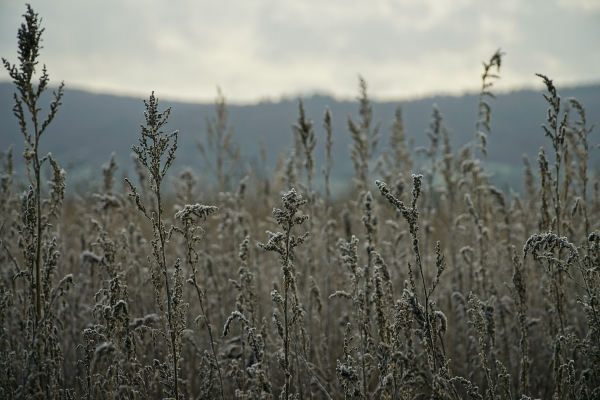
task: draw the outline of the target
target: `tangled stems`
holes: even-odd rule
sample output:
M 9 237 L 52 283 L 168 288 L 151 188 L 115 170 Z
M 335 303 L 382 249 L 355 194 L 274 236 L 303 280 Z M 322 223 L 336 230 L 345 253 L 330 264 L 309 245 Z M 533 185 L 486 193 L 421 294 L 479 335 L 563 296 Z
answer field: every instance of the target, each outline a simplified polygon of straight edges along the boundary
M 190 267 L 192 272 L 187 282 L 195 287 L 202 315 L 196 319 L 201 318 L 204 322 L 209 335 L 210 345 L 211 350 L 217 370 L 219 380 L 221 399 L 224 399 L 223 381 L 219 364 L 212 332 L 212 327 L 209 322 L 203 304 L 204 294 L 196 278 L 197 270 L 196 264 L 197 264 L 199 257 L 198 253 L 193 245 L 200 242 L 201 238 L 196 232 L 203 232 L 202 228 L 196 225 L 197 220 L 204 219 L 218 210 L 218 208 L 213 206 L 205 206 L 197 204 L 193 205 L 187 205 L 175 214 L 175 219 L 181 219 L 184 229 L 174 228 L 183 235 L 186 245 L 186 252 L 187 262 Z
M 413 180 L 412 199 L 411 206 L 407 207 L 404 203 L 393 195 L 385 183 L 380 181 L 375 181 L 382 195 L 393 205 L 398 209 L 409 225 L 409 229 L 412 240 L 412 248 L 414 253 L 415 261 L 421 277 L 425 299 L 425 331 L 433 362 L 432 369 L 435 373 L 438 369 L 438 356 L 436 352 L 435 340 L 433 336 L 432 323 L 430 316 L 430 299 L 433 292 L 439 283 L 441 274 L 444 268 L 443 257 L 440 252 L 440 246 L 439 241 L 436 250 L 436 259 L 437 275 L 429 289 L 426 284 L 419 246 L 418 226 L 417 224 L 419 213 L 417 209 L 417 203 L 421 190 L 421 183 L 422 175 L 413 175 Z M 413 282 L 414 300 L 418 303 L 417 293 Z

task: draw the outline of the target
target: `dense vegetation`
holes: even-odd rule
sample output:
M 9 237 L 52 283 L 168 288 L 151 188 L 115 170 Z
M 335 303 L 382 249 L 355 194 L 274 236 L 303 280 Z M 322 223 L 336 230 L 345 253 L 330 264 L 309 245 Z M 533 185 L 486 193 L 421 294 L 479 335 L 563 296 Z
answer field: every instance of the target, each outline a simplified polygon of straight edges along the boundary
M 26 398 L 223 398 L 494 399 L 528 398 L 591 399 L 600 397 L 600 191 L 588 168 L 591 129 L 583 106 L 575 99 L 561 100 L 553 81 L 542 75 L 549 107 L 544 126 L 546 148 L 540 151 L 537 169 L 526 163 L 523 194 L 506 193 L 491 185 L 480 159 L 486 155 L 491 118 L 492 85 L 500 70 L 503 54 L 497 51 L 485 65 L 472 141 L 454 152 L 440 110 L 433 108 L 428 132 L 429 146 L 413 149 L 405 136 L 401 108 L 397 109 L 389 143 L 380 143 L 381 125 L 374 119 L 365 81 L 360 79 L 359 116 L 347 119 L 355 175 L 347 199 L 332 199 L 329 186 L 334 140 L 331 112 L 325 109 L 323 144 L 316 140 L 316 129 L 300 101 L 297 121 L 292 125 L 294 147 L 275 174 L 266 173 L 259 162 L 241 181 L 236 178 L 239 149 L 232 144 L 226 100 L 219 96 L 200 151 L 215 188 L 198 187 L 198 177 L 186 169 L 171 181 L 168 171 L 177 156 L 178 132 L 166 129 L 171 109 L 162 111 L 153 92 L 147 101 L 139 141 L 132 144 L 138 179 L 117 182 L 114 156 L 103 167 L 100 187 L 89 186 L 84 195 L 65 199 L 66 173 L 52 156 L 40 154 L 40 142 L 59 109 L 64 87 L 60 85 L 45 116 L 38 101 L 50 82 L 45 67 L 36 75 L 42 30 L 37 16 L 29 6 L 18 34 L 19 64 L 2 60 L 16 86 L 14 111 L 25 140 L 24 156 L 29 184 L 23 192 L 13 180 L 12 150 L 2 153 L 0 192 L 0 398 Z M 314 155 L 316 145 L 324 145 L 327 161 L 318 175 Z M 315 190 L 322 177 L 324 190 Z

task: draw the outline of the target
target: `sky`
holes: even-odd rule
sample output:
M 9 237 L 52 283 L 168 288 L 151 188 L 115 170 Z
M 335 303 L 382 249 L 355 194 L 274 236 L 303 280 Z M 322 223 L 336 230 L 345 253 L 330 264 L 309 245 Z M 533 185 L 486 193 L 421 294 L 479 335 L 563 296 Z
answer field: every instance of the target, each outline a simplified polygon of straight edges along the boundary
M 42 18 L 44 47 L 40 58 L 47 66 L 52 82 L 64 81 L 67 87 L 106 93 L 147 97 L 153 89 L 163 99 L 208 102 L 214 99 L 218 84 L 231 102 L 243 104 L 309 95 L 316 93 L 331 95 L 339 99 L 351 99 L 357 96 L 359 73 L 368 82 L 370 96 L 379 100 L 409 99 L 436 94 L 458 94 L 477 91 L 481 84 L 482 62 L 488 60 L 499 47 L 505 54 L 497 90 L 504 91 L 540 85 L 540 79 L 533 75 L 538 72 L 551 77 L 559 87 L 600 82 L 600 0 L 248 0 L 29 0 L 32 7 Z M 0 0 L 0 56 L 17 63 L 16 35 L 26 9 L 24 1 Z M 8 72 L 1 70 L 0 81 L 9 80 Z

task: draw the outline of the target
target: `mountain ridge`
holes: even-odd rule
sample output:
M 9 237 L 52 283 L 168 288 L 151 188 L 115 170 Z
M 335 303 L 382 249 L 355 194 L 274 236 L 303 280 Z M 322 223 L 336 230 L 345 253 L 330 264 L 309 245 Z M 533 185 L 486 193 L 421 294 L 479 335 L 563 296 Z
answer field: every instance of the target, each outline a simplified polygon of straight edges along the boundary
M 41 152 L 52 152 L 61 165 L 71 165 L 75 172 L 79 167 L 85 170 L 98 169 L 114 151 L 123 171 L 129 171 L 131 146 L 137 144 L 144 111 L 143 99 L 89 92 L 67 88 L 56 118 L 42 138 Z M 522 168 L 522 153 L 527 154 L 533 164 L 541 146 L 550 147 L 550 142 L 544 135 L 540 126 L 545 123 L 547 104 L 541 96 L 542 90 L 526 89 L 497 95 L 490 103 L 492 108 L 492 132 L 488 138 L 489 157 L 483 160 L 498 174 L 513 175 Z M 291 126 L 297 119 L 298 111 L 297 99 L 282 99 L 276 102 L 266 101 L 251 105 L 229 105 L 230 120 L 235 129 L 232 140 L 240 145 L 247 160 L 258 158 L 260 137 L 264 140 L 268 156 L 267 163 L 271 168 L 275 166 L 281 150 L 291 148 L 293 141 Z M 437 105 L 451 134 L 453 148 L 457 150 L 473 138 L 478 98 L 477 94 L 465 94 L 461 96 L 436 96 L 401 102 L 407 137 L 415 137 L 415 147 L 426 145 L 427 139 L 424 132 L 428 126 L 433 104 Z M 332 172 L 332 179 L 347 180 L 353 173 L 347 149 L 351 139 L 347 129 L 347 117 L 358 118 L 358 101 L 338 100 L 321 94 L 302 99 L 308 118 L 313 119 L 318 140 L 315 155 L 317 171 L 324 162 L 324 133 L 322 123 L 325 107 L 329 107 L 333 115 L 334 165 Z M 202 161 L 195 142 L 205 139 L 205 118 L 214 112 L 213 104 L 164 101 L 160 100 L 159 109 L 172 107 L 171 119 L 165 130 L 180 130 L 180 139 L 175 171 L 188 166 L 198 171 L 202 169 Z M 0 81 L 0 149 L 4 150 L 13 143 L 18 154 L 23 141 L 16 118 L 12 114 L 14 86 L 10 83 Z M 562 98 L 575 97 L 586 107 L 589 124 L 600 121 L 600 84 L 557 89 Z M 398 102 L 373 102 L 374 120 L 381 122 L 380 149 L 386 146 Z M 49 104 L 52 96 L 47 96 L 42 100 Z M 592 133 L 592 143 L 599 143 Z M 509 183 L 513 180 L 503 177 Z

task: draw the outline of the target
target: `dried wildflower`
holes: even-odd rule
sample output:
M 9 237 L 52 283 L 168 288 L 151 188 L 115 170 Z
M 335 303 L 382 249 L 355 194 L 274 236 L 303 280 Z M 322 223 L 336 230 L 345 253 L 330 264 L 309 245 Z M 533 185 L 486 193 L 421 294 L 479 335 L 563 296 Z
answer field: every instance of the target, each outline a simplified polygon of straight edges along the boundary
M 347 119 L 348 125 L 352 140 L 352 144 L 349 146 L 350 156 L 353 162 L 355 171 L 355 176 L 354 180 L 360 192 L 369 190 L 369 162 L 375 154 L 376 149 L 380 136 L 379 132 L 381 123 L 377 122 L 372 128 L 373 116 L 372 105 L 367 93 L 367 85 L 365 80 L 359 75 L 360 96 L 358 97 L 359 103 L 359 114 L 361 118 L 360 123 L 355 123 L 349 115 Z
M 197 143 L 198 148 L 204 160 L 206 168 L 211 171 L 216 175 L 218 192 L 230 190 L 231 180 L 240 159 L 240 146 L 234 143 L 232 139 L 234 128 L 230 125 L 229 118 L 229 111 L 225 97 L 220 87 L 217 87 L 217 96 L 215 100 L 215 114 L 206 118 L 206 144 L 199 140 Z
M 491 90 L 494 80 L 501 78 L 498 74 L 501 67 L 502 58 L 505 54 L 499 48 L 490 59 L 488 63 L 483 62 L 484 72 L 482 75 L 482 86 L 479 94 L 478 107 L 478 118 L 475 125 L 475 137 L 473 143 L 473 158 L 475 158 L 475 148 L 479 149 L 487 157 L 487 137 L 485 133 L 481 131 L 481 127 L 485 128 L 488 133 L 491 133 L 490 120 L 491 122 L 491 106 L 485 99 L 488 97 L 493 99 L 495 97 Z M 491 72 L 495 66 L 497 73 L 495 74 Z M 481 141 L 477 144 L 477 140 Z
M 166 250 L 166 245 L 172 233 L 172 229 L 167 230 L 163 218 L 164 207 L 161 186 L 168 170 L 175 160 L 175 156 L 178 140 L 178 130 L 166 135 L 162 130 L 168 121 L 171 109 L 169 108 L 162 112 L 158 112 L 158 101 L 153 91 L 148 101 L 144 101 L 146 109 L 144 114 L 146 124 L 141 126 L 141 136 L 139 140 L 139 145 L 132 148 L 139 161 L 149 172 L 149 186 L 153 194 L 156 212 L 148 213 L 135 186 L 127 179 L 131 191 L 130 196 L 134 198 L 139 211 L 151 222 L 154 237 L 151 242 L 153 250 L 151 258 L 158 267 L 158 271 L 162 276 L 162 282 L 152 268 L 152 281 L 155 287 L 157 303 L 162 309 L 161 288 L 162 284 L 166 290 L 166 306 L 167 328 L 169 339 L 169 351 L 168 358 L 170 362 L 163 364 L 155 364 L 168 381 L 172 396 L 178 400 L 180 395 L 178 374 L 179 370 L 179 357 L 182 340 L 181 335 L 185 328 L 185 310 L 188 304 L 181 301 L 182 285 L 183 279 L 180 274 L 180 259 L 176 260 L 174 264 L 173 287 L 169 284 Z M 192 216 L 203 217 L 215 211 L 215 208 L 200 206 L 191 206 L 180 212 L 179 218 L 184 219 Z M 166 369 L 162 368 L 167 365 Z
M 277 222 L 285 231 L 276 233 L 266 232 L 270 236 L 268 244 L 257 243 L 264 250 L 276 252 L 280 255 L 280 264 L 282 265 L 284 290 L 283 303 L 284 321 L 282 325 L 275 313 L 279 335 L 283 338 L 283 356 L 282 365 L 286 377 L 283 389 L 284 399 L 289 397 L 291 381 L 290 368 L 290 345 L 291 339 L 290 330 L 293 324 L 301 318 L 301 311 L 299 306 L 292 255 L 293 249 L 301 244 L 308 233 L 298 238 L 294 237 L 291 233 L 293 227 L 301 224 L 308 219 L 308 215 L 297 216 L 300 207 L 307 202 L 293 188 L 281 198 L 284 205 L 284 210 L 274 208 L 273 213 Z M 289 315 L 288 304 L 290 297 L 292 316 Z M 274 300 L 280 299 L 274 296 Z
M 325 202 L 327 208 L 329 205 L 331 195 L 330 184 L 329 182 L 331 169 L 333 165 L 332 149 L 333 147 L 332 130 L 332 117 L 331 112 L 327 106 L 325 111 L 323 124 L 326 134 L 325 140 L 326 158 L 326 166 L 322 167 L 322 172 L 325 179 L 326 197 Z
M 198 219 L 206 220 L 206 217 L 214 213 L 218 210 L 218 207 L 212 206 L 207 206 L 196 204 L 194 205 L 186 205 L 183 210 L 178 211 L 175 215 L 175 219 L 181 219 L 184 223 L 189 220 L 190 222 L 194 222 Z
M 304 152 L 304 158 L 303 165 L 306 171 L 307 185 L 309 199 L 312 195 L 312 180 L 314 176 L 314 166 L 313 151 L 316 145 L 316 139 L 312 121 L 307 119 L 302 100 L 299 100 L 298 104 L 299 112 L 297 123 L 292 125 L 292 129 L 297 138 L 297 142 L 301 143 L 301 148 L 296 148 L 295 151 L 296 155 Z
M 39 52 L 41 48 L 41 37 L 44 29 L 40 27 L 41 20 L 28 3 L 27 11 L 24 15 L 26 23 L 22 24 L 18 32 L 19 67 L 2 58 L 3 64 L 16 86 L 19 93 L 14 94 L 15 105 L 12 110 L 18 120 L 25 142 L 24 157 L 30 184 L 34 191 L 36 227 L 32 245 L 35 252 L 34 268 L 36 285 L 35 294 L 36 323 L 43 317 L 43 307 L 41 295 L 42 277 L 42 235 L 46 228 L 46 218 L 42 213 L 42 165 L 46 160 L 50 160 L 54 171 L 51 213 L 56 214 L 64 193 L 64 173 L 50 156 L 39 158 L 39 145 L 41 136 L 56 116 L 64 91 L 64 82 L 59 85 L 58 91 L 54 92 L 54 100 L 50 105 L 50 111 L 44 121 L 40 123 L 40 106 L 38 102 L 42 94 L 46 90 L 49 83 L 49 76 L 44 64 L 36 89 L 32 80 L 38 64 Z M 33 122 L 33 132 L 28 131 L 27 112 Z M 33 168 L 33 177 L 31 174 Z

